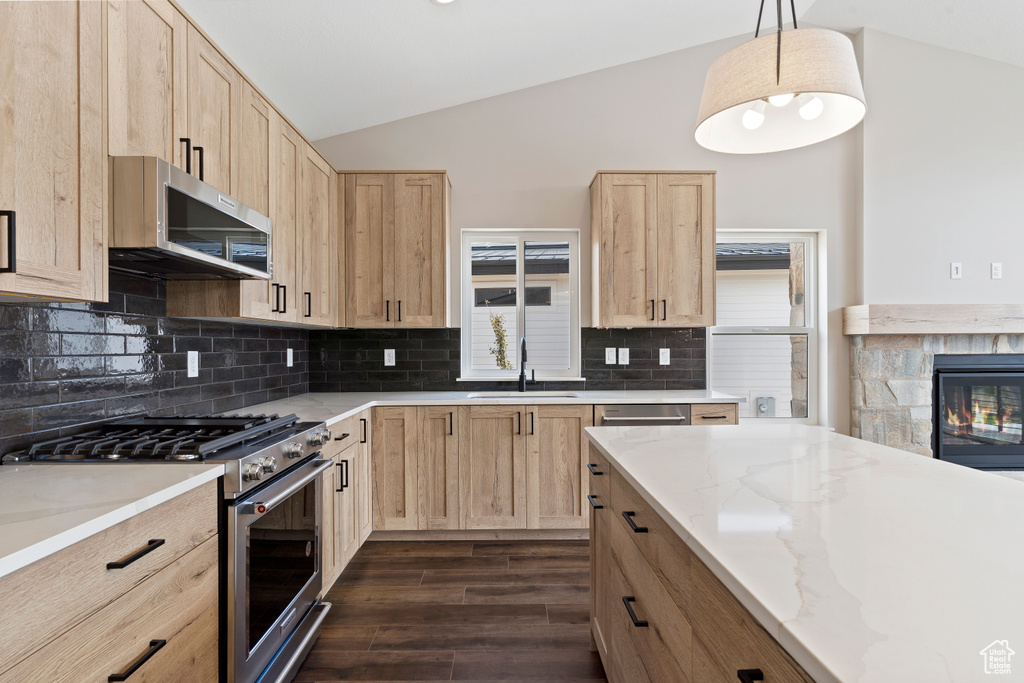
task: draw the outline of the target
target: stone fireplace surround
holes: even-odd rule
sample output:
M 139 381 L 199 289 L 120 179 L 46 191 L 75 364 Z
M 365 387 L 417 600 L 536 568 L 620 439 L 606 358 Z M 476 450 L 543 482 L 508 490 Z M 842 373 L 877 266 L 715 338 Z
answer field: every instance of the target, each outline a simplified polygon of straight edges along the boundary
M 850 338 L 851 378 L 851 436 L 932 457 L 933 365 L 935 354 L 1024 354 L 1024 304 L 953 304 L 907 305 L 854 305 L 843 309 L 843 333 Z

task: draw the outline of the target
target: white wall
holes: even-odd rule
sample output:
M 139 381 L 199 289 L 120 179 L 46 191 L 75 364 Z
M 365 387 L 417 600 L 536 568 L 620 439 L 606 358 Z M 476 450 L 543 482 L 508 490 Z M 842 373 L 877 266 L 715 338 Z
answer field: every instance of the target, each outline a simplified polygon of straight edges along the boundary
M 866 29 L 862 33 L 863 75 L 869 111 L 863 127 L 863 303 L 1021 303 L 1024 298 L 1024 68 L 1018 67 Z M 963 280 L 950 280 L 949 265 L 953 261 L 963 263 Z M 990 280 L 989 263 L 1003 263 L 1003 280 Z
M 856 161 L 861 148 L 854 132 L 809 148 L 758 156 L 723 155 L 700 148 L 692 137 L 706 70 L 724 52 L 750 37 L 746 35 L 317 141 L 317 146 L 337 169 L 447 169 L 452 180 L 452 236 L 467 228 L 527 228 L 580 229 L 582 326 L 590 326 L 589 184 L 596 170 L 717 170 L 717 227 L 737 229 L 808 229 L 828 231 L 829 423 L 848 431 L 848 350 L 841 333 L 839 308 L 855 303 L 856 265 L 847 259 L 856 249 Z M 452 239 L 452 311 L 460 311 L 458 239 Z

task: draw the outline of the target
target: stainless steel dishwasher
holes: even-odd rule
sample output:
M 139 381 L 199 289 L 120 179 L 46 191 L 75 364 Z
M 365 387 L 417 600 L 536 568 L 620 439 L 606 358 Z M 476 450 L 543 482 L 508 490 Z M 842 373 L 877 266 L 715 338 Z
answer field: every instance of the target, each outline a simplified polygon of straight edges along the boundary
M 644 425 L 648 426 L 665 425 L 690 425 L 691 406 L 687 404 L 632 404 L 630 405 L 620 405 L 598 406 L 599 426 L 635 426 Z

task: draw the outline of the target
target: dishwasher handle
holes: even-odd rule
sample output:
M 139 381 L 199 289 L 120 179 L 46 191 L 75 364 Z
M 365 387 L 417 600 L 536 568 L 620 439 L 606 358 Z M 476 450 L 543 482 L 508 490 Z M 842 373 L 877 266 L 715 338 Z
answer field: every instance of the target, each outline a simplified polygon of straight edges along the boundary
M 657 416 L 626 416 L 622 417 L 606 416 L 602 416 L 602 423 L 633 422 L 645 422 L 668 425 L 688 423 L 688 417 L 684 415 L 674 416 L 675 417 Z

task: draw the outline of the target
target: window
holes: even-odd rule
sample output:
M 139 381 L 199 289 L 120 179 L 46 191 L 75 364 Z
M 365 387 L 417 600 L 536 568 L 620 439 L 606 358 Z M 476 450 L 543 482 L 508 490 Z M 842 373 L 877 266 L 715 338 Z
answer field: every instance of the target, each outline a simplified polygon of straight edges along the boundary
M 520 371 L 520 339 L 525 336 L 527 341 L 527 374 L 536 373 L 537 379 L 575 379 L 580 377 L 580 355 L 578 241 L 578 231 L 511 231 L 467 230 L 462 232 L 462 379 L 516 379 Z
M 746 403 L 740 403 L 740 418 L 797 418 L 817 422 L 818 333 L 817 328 L 817 242 L 815 233 L 760 232 L 743 234 L 719 231 L 716 252 L 716 326 L 711 329 L 709 369 L 712 389 L 746 398 Z

